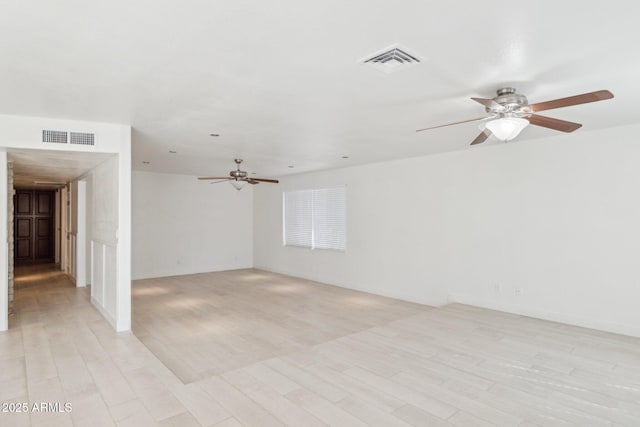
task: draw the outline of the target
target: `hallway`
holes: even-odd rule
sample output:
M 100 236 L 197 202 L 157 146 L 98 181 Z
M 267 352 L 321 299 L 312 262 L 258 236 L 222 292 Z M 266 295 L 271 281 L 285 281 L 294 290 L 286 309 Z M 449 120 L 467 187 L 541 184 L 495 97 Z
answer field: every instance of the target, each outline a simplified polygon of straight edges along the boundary
M 51 316 L 57 316 L 69 311 L 69 307 L 74 306 L 85 305 L 89 300 L 89 288 L 77 289 L 64 273 L 54 264 L 35 264 L 34 265 L 15 266 L 15 285 L 14 314 L 10 319 L 10 328 L 22 325 L 26 322 L 33 322 L 34 318 L 47 323 Z

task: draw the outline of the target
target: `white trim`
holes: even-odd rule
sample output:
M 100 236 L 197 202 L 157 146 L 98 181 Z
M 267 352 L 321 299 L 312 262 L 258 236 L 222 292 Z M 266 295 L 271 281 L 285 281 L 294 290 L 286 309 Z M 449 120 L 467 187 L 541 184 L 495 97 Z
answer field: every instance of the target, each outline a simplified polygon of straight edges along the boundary
M 95 243 L 97 243 L 105 246 L 116 247 L 116 249 L 118 245 L 118 241 L 116 240 L 110 241 L 105 239 L 93 238 L 93 237 L 89 239 L 89 240 Z

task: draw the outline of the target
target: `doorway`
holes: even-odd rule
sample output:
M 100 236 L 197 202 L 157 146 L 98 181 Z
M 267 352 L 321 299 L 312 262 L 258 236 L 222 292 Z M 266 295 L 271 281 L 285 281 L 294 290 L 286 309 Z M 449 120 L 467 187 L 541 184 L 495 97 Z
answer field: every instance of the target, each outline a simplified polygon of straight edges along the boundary
M 5 274 L 0 274 L 0 332 L 8 329 L 12 302 L 16 296 L 14 292 L 14 264 L 20 267 L 18 274 L 23 279 L 22 273 L 42 274 L 40 268 L 57 268 L 78 288 L 91 285 L 89 295 L 92 303 L 116 330 L 130 330 L 130 162 L 128 154 L 14 148 L 0 154 L 0 185 L 3 165 L 6 172 L 5 184 L 0 186 L 0 201 L 5 200 L 4 216 L 10 225 L 4 234 L 8 247 L 5 253 L 6 261 L 0 263 L 0 271 L 6 265 L 6 279 L 1 280 Z
M 17 189 L 14 198 L 14 265 L 34 264 L 38 263 L 42 264 L 54 262 L 55 252 L 54 248 L 55 238 L 54 230 L 55 218 L 55 192 L 47 190 L 37 190 Z

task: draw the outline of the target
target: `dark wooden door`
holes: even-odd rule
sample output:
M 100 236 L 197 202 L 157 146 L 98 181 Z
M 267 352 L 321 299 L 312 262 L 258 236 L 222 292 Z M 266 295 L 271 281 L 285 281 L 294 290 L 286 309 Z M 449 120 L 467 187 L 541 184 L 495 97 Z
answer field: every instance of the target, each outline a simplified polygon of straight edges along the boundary
M 54 262 L 54 257 L 54 191 L 16 190 L 14 202 L 14 255 L 16 264 L 40 262 Z

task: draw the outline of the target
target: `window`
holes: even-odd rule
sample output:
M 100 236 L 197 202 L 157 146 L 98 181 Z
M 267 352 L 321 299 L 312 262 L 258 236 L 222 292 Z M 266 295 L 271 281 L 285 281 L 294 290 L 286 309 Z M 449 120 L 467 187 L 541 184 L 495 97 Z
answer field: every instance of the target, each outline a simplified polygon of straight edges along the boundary
M 324 249 L 344 251 L 346 247 L 346 188 L 342 187 L 310 190 L 289 191 L 283 193 L 283 245 L 288 246 L 295 246 L 313 249 Z

